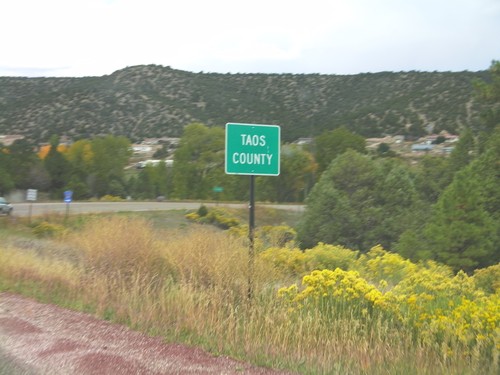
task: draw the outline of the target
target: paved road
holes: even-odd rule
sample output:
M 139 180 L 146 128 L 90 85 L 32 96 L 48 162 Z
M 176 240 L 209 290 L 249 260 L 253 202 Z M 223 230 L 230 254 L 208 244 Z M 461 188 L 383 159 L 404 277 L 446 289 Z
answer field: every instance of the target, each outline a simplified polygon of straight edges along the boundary
M 193 202 L 72 202 L 68 204 L 57 202 L 50 203 L 13 203 L 14 209 L 13 216 L 29 216 L 31 211 L 31 216 L 37 216 L 54 213 L 64 214 L 67 212 L 70 214 L 76 214 L 106 212 L 127 212 L 169 210 L 185 209 L 187 210 L 198 209 L 202 203 L 207 206 L 215 206 L 215 203 Z M 265 207 L 298 211 L 304 211 L 304 205 L 286 205 L 266 204 Z M 237 208 L 248 208 L 248 203 L 223 203 L 219 202 L 217 205 L 226 207 Z

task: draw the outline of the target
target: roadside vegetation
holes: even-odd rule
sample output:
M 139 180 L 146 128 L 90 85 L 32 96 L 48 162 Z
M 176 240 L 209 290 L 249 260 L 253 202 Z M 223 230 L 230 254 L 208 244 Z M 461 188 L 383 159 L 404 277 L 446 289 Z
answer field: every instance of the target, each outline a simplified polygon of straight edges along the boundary
M 437 374 L 496 374 L 500 369 L 500 269 L 498 265 L 477 270 L 471 275 L 453 271 L 450 267 L 430 261 L 416 263 L 376 246 L 364 254 L 344 247 L 320 243 L 304 251 L 296 246 L 293 230 L 285 230 L 286 226 L 261 228 L 257 234 L 255 263 L 252 275 L 248 272 L 248 247 L 245 227 L 237 217 L 220 209 L 207 211 L 201 209 L 190 214 L 182 227 L 162 227 L 158 218 L 135 215 L 99 215 L 65 218 L 54 216 L 30 223 L 6 219 L 2 230 L 7 240 L 0 245 L 0 290 L 14 292 L 89 313 L 174 342 L 200 346 L 215 354 L 228 355 L 260 365 L 293 370 L 305 374 Z M 221 230 L 213 222 L 237 222 L 227 230 Z M 212 223 L 196 224 L 200 217 L 215 216 Z M 248 298 L 248 277 L 253 281 L 252 299 Z
M 29 221 L 15 216 L 0 218 L 0 291 L 12 291 L 90 313 L 169 340 L 200 346 L 213 353 L 229 355 L 261 365 L 289 369 L 306 374 L 500 374 L 500 172 L 500 61 L 490 67 L 488 80 L 476 83 L 476 97 L 486 106 L 480 121 L 460 123 L 463 132 L 448 158 L 425 156 L 416 165 L 387 151 L 368 152 L 361 137 L 340 127 L 316 136 L 315 148 L 283 143 L 281 150 L 281 174 L 276 177 L 258 176 L 255 181 L 257 202 L 306 202 L 302 216 L 262 208 L 255 243 L 255 259 L 249 259 L 246 213 L 219 208 L 173 213 L 168 217 L 155 213 L 39 217 Z M 171 169 L 163 162 L 126 176 L 125 167 L 130 159 L 130 140 L 112 136 L 81 139 L 63 151 L 55 135 L 43 155 L 36 155 L 27 140 L 20 141 L 0 150 L 0 193 L 33 187 L 60 199 L 64 190 L 73 190 L 75 199 L 156 199 L 195 199 L 199 201 L 248 201 L 248 179 L 223 173 L 224 130 L 195 123 L 185 126 Z

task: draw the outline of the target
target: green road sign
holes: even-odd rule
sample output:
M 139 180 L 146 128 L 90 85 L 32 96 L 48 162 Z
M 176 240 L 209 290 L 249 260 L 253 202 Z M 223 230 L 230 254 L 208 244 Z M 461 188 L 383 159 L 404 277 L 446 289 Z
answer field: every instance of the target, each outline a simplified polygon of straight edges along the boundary
M 227 123 L 226 129 L 225 170 L 226 174 L 255 175 L 261 175 L 276 176 L 280 174 L 280 127 L 275 125 L 263 125 L 249 124 Z

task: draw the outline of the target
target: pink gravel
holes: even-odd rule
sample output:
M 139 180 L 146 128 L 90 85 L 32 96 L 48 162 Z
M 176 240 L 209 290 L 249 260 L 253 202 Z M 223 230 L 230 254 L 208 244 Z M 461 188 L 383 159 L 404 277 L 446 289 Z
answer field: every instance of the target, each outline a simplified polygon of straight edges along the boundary
M 224 356 L 217 357 L 199 349 L 177 344 L 167 344 L 158 338 L 153 338 L 119 325 L 100 320 L 90 315 L 65 309 L 49 304 L 43 304 L 28 298 L 8 293 L 0 293 L 0 352 L 18 369 L 23 369 L 23 373 L 36 374 L 118 374 L 123 375 L 132 374 L 136 375 L 183 374 L 290 374 L 269 369 L 256 367 Z

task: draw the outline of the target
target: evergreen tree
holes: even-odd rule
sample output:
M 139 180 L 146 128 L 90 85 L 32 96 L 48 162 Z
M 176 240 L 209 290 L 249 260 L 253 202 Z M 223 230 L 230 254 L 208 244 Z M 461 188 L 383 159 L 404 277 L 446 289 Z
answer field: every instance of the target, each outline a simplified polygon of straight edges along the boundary
M 481 185 L 481 181 L 476 178 L 470 167 L 457 174 L 453 182 L 445 191 L 436 205 L 432 218 L 424 230 L 424 241 L 419 255 L 420 259 L 430 257 L 451 266 L 456 270 L 462 269 L 469 272 L 475 269 L 496 263 L 499 259 L 498 255 L 498 226 L 485 209 L 485 201 Z
M 486 109 L 481 114 L 482 121 L 479 127 L 479 151 L 483 151 L 485 145 L 490 134 L 494 132 L 496 127 L 500 125 L 500 61 L 493 61 L 489 69 L 489 81 L 475 81 L 476 96 L 480 102 L 486 105 Z
M 485 146 L 486 150 L 483 154 L 479 156 L 477 160 L 472 163 L 470 173 L 480 182 L 481 186 L 482 199 L 484 200 L 484 208 L 493 219 L 497 226 L 499 240 L 500 238 L 500 152 L 500 124 L 490 136 Z M 498 251 L 500 254 L 500 247 L 498 247 Z
M 58 151 L 59 139 L 57 136 L 52 136 L 50 144 L 50 148 L 48 153 L 44 160 L 44 165 L 50 177 L 50 190 L 53 196 L 54 197 L 58 198 L 64 189 L 68 181 L 70 173 L 70 165 L 68 161 L 61 152 Z
M 348 150 L 333 161 L 312 190 L 306 201 L 307 207 L 298 229 L 298 239 L 302 247 L 310 247 L 320 242 L 339 244 L 355 249 L 366 250 L 374 245 L 369 238 L 374 225 L 380 221 L 380 214 L 374 204 L 376 200 L 376 186 L 378 182 L 377 169 L 374 161 L 352 150 Z
M 415 186 L 421 200 L 429 204 L 434 204 L 438 199 L 440 195 L 451 182 L 451 178 L 452 174 L 448 172 L 448 160 L 442 157 L 425 155 L 418 164 L 415 171 Z
M 349 131 L 344 126 L 331 131 L 326 132 L 315 138 L 315 151 L 314 153 L 316 161 L 318 165 L 318 174 L 323 173 L 333 160 L 339 155 L 350 149 L 363 153 L 366 153 L 366 142 L 364 138 Z
M 34 152 L 34 145 L 25 139 L 19 139 L 7 148 L 1 161 L 5 170 L 9 174 L 11 179 L 14 183 L 16 188 L 23 189 L 31 188 L 30 173 L 31 167 L 39 160 Z
M 471 162 L 473 158 L 474 148 L 474 140 L 473 135 L 470 129 L 465 129 L 460 136 L 459 140 L 453 150 L 450 156 L 448 164 L 448 170 L 451 175 L 450 182 L 453 177 L 453 174 L 464 168 L 466 166 Z
M 396 162 L 394 163 L 386 163 L 387 172 L 382 174 L 386 176 L 382 180 L 378 189 L 379 201 L 378 203 L 382 212 L 380 222 L 376 227 L 373 236 L 373 240 L 387 248 L 392 248 L 399 238 L 402 233 L 412 228 L 418 228 L 419 224 L 426 218 L 426 206 L 421 204 L 415 186 L 414 178 L 408 167 L 401 163 Z
M 456 174 L 451 184 L 446 188 L 433 209 L 432 216 L 422 231 L 420 243 L 413 241 L 410 232 L 401 238 L 398 250 L 402 250 L 405 255 L 410 254 L 419 259 L 436 259 L 453 267 L 457 270 L 462 269 L 470 272 L 476 268 L 488 266 L 500 262 L 500 249 L 498 245 L 500 238 L 500 170 L 500 126 L 491 136 L 485 152 Z
M 124 169 L 129 160 L 130 154 L 130 143 L 127 138 L 119 136 L 119 137 L 109 135 L 104 137 L 99 137 L 92 140 L 91 147 L 92 162 L 90 168 L 91 172 L 87 179 L 91 194 L 99 197 L 107 194 L 118 193 L 121 195 L 125 193 Z
M 10 174 L 8 167 L 10 166 L 8 161 L 9 157 L 7 150 L 0 149 L 0 195 L 4 195 L 10 191 L 15 186 L 14 181 Z
M 333 186 L 333 184 L 329 183 L 327 177 L 322 177 L 320 181 L 316 184 L 311 192 L 306 201 L 307 207 L 303 217 L 298 227 L 297 234 L 300 247 L 304 249 L 314 247 L 317 243 L 321 242 L 333 244 L 341 244 L 354 249 L 359 247 L 359 243 L 355 235 L 359 227 L 359 219 L 346 196 Z
M 44 166 L 43 161 L 38 159 L 34 163 L 31 167 L 29 174 L 29 188 L 36 189 L 42 191 L 47 191 L 50 187 L 51 181 L 50 176 Z
M 7 170 L 2 165 L 2 159 L 0 156 L 0 195 L 4 195 L 14 188 L 15 185 L 13 180 Z
M 312 190 L 306 201 L 307 205 L 303 218 L 298 227 L 298 239 L 303 247 L 314 246 L 318 241 L 343 245 L 357 250 L 366 251 L 379 243 L 389 250 L 407 228 L 415 228 L 422 219 L 422 208 L 415 187 L 414 178 L 405 164 L 393 159 L 373 159 L 352 150 L 348 150 L 333 161 Z

